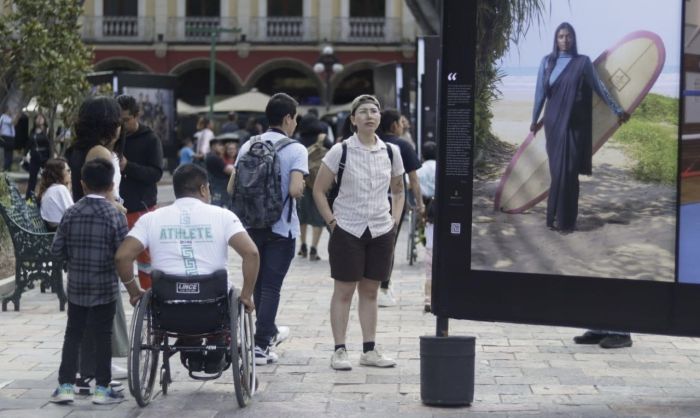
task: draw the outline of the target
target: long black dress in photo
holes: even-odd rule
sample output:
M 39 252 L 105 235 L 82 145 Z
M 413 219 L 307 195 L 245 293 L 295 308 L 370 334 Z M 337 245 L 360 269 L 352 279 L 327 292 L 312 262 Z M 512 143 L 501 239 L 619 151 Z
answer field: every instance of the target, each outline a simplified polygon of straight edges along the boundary
M 574 229 L 578 213 L 579 182 L 578 178 L 579 174 L 591 175 L 592 163 L 592 91 L 584 78 L 584 69 L 589 60 L 586 56 L 580 55 L 572 58 L 564 70 L 549 87 L 547 93 L 547 104 L 544 114 L 544 124 L 551 182 L 548 196 L 546 220 L 547 226 L 552 227 L 556 224 L 559 229 L 565 231 Z

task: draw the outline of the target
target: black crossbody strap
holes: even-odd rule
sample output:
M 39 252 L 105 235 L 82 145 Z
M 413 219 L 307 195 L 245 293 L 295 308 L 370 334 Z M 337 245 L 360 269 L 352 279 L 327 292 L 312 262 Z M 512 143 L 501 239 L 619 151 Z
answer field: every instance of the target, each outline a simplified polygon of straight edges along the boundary
M 346 143 L 342 143 L 342 150 L 341 157 L 337 174 L 337 181 L 338 187 L 339 189 L 341 184 L 347 156 L 347 145 Z

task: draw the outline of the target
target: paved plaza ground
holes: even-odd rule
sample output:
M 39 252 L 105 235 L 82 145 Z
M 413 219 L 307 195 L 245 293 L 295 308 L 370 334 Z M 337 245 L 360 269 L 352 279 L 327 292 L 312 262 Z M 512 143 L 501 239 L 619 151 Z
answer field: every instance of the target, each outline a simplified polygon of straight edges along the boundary
M 422 405 L 420 398 L 420 369 L 419 336 L 434 334 L 435 317 L 422 311 L 423 264 L 409 266 L 406 260 L 406 231 L 398 243 L 394 290 L 399 302 L 399 306 L 380 309 L 377 341 L 380 349 L 398 360 L 398 366 L 391 369 L 366 368 L 358 365 L 362 341 L 354 303 L 347 346 L 354 369 L 348 372 L 335 372 L 328 366 L 333 347 L 329 319 L 329 303 L 332 287 L 327 260 L 325 233 L 319 250 L 324 261 L 316 262 L 296 258 L 284 285 L 277 324 L 291 327 L 291 338 L 278 347 L 279 363 L 258 368 L 261 385 L 251 405 L 244 409 L 237 407 L 230 371 L 217 380 L 204 383 L 191 380 L 177 360 L 173 358 L 174 380 L 166 397 L 158 393 L 148 407 L 140 408 L 126 390 L 127 401 L 110 407 L 93 405 L 87 397 L 77 397 L 73 405 L 61 406 L 49 403 L 49 395 L 56 385 L 66 319 L 54 295 L 31 290 L 22 297 L 22 312 L 0 312 L 0 417 L 225 417 L 287 417 L 348 416 L 388 417 L 465 416 L 469 417 L 562 416 L 604 417 L 611 416 L 643 417 L 700 416 L 700 339 L 633 334 L 634 347 L 606 351 L 595 346 L 577 346 L 571 341 L 578 329 L 451 320 L 450 328 L 452 335 L 476 335 L 476 373 L 475 400 L 470 408 L 435 408 Z M 231 256 L 230 272 L 240 284 L 240 259 Z M 132 311 L 122 292 L 129 320 Z M 126 367 L 126 359 L 118 358 L 114 362 Z

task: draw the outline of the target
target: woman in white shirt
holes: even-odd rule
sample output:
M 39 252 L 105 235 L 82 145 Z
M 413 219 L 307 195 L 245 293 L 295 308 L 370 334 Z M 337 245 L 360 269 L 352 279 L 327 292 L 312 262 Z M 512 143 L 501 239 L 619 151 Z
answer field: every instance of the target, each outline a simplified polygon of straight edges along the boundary
M 60 158 L 55 159 L 49 159 L 46 163 L 41 175 L 37 197 L 40 205 L 40 212 L 41 216 L 51 231 L 55 230 L 60 222 L 65 211 L 74 204 L 70 191 L 71 183 L 71 171 L 66 160 Z
M 379 367 L 393 367 L 396 362 L 380 353 L 375 348 L 377 317 L 377 296 L 380 283 L 388 279 L 391 268 L 396 227 L 404 205 L 403 164 L 398 147 L 384 142 L 374 133 L 380 122 L 380 106 L 377 99 L 370 95 L 360 95 L 352 102 L 350 118 L 355 133 L 342 144 L 335 144 L 323 159 L 313 189 L 314 200 L 331 233 L 328 246 L 331 276 L 334 280 L 334 290 L 331 302 L 331 325 L 335 342 L 335 350 L 331 360 L 331 367 L 336 370 L 348 370 L 352 368 L 346 349 L 345 342 L 351 302 L 356 288 L 359 296 L 358 311 L 363 337 L 363 353 L 360 358 L 360 365 Z M 326 195 L 337 174 L 344 151 L 346 156 L 339 192 L 331 210 Z M 390 188 L 392 196 L 391 206 L 387 194 Z

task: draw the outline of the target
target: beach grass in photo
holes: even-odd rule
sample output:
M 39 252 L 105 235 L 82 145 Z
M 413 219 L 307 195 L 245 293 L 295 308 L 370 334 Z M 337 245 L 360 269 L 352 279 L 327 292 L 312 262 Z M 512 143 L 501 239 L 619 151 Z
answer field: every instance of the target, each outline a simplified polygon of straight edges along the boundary
M 649 94 L 640 105 L 633 115 L 632 119 L 615 133 L 613 141 L 622 144 L 625 153 L 632 161 L 632 173 L 635 179 L 645 182 L 655 182 L 670 185 L 675 185 L 677 176 L 678 126 L 678 99 L 654 94 Z

